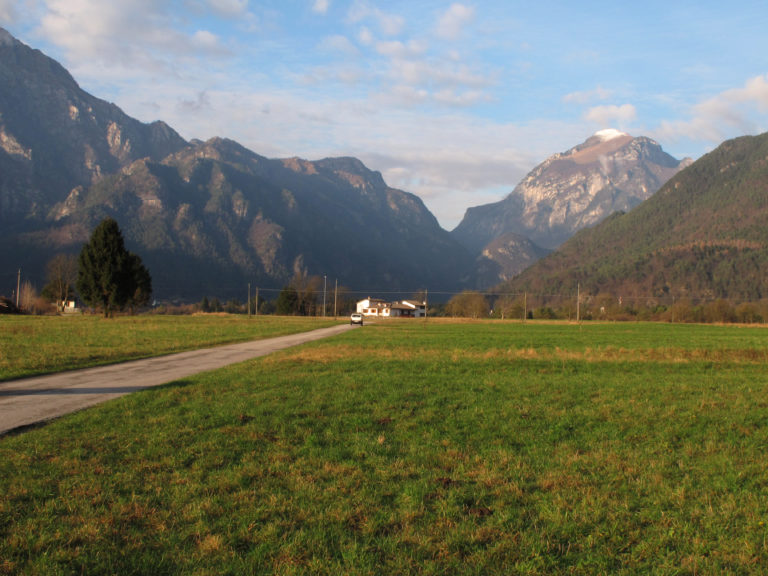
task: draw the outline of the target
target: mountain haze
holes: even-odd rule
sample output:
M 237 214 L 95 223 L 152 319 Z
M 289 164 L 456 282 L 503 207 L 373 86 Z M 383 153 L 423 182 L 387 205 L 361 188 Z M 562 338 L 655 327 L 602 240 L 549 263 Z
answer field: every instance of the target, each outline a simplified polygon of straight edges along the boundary
M 357 289 L 410 291 L 434 286 L 454 290 L 473 265 L 469 253 L 445 232 L 417 196 L 387 186 L 379 172 L 371 171 L 355 158 L 332 158 L 316 161 L 297 159 L 267 159 L 226 138 L 187 142 L 162 121 L 146 125 L 124 114 L 119 108 L 85 93 L 62 66 L 0 30 L 0 241 L 5 248 L 0 255 L 0 270 L 24 269 L 25 276 L 42 285 L 44 264 L 58 252 L 77 252 L 101 219 L 108 215 L 118 220 L 129 248 L 140 255 L 151 273 L 157 298 L 200 299 L 202 295 L 243 296 L 246 283 L 277 289 L 289 281 L 297 271 L 322 276 Z
M 554 252 L 505 285 L 506 289 L 545 292 L 574 291 L 578 283 L 584 292 L 606 292 L 623 295 L 722 298 L 753 300 L 768 297 L 768 134 L 730 139 L 676 175 L 652 197 L 628 213 L 618 213 L 592 228 L 581 231 Z

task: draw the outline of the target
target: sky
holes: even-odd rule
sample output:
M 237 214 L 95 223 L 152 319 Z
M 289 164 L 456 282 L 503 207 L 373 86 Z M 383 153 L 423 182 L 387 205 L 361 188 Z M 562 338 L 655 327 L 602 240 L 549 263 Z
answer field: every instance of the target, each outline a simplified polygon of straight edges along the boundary
M 675 158 L 698 158 L 729 138 L 768 131 L 768 6 L 764 0 L 669 0 L 624 1 L 484 0 L 458 2 L 425 0 L 0 0 L 0 24 L 18 39 L 59 61 L 88 93 L 114 103 L 140 121 L 164 120 L 186 139 L 230 138 L 269 158 L 298 157 L 313 160 L 336 156 L 354 156 L 382 174 L 389 185 L 418 195 L 446 230 L 458 225 L 467 208 L 502 200 L 531 169 L 554 153 L 566 151 L 600 129 L 613 128 L 654 139 Z

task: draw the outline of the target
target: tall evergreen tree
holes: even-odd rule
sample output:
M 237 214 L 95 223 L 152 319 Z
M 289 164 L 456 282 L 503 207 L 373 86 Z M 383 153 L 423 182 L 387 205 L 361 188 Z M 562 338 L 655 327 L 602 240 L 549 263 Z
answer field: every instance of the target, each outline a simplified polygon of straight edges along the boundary
M 88 305 L 102 309 L 105 317 L 109 317 L 115 310 L 147 304 L 151 295 L 151 277 L 138 256 L 126 250 L 122 234 L 116 221 L 111 218 L 105 218 L 92 233 L 88 243 L 84 245 L 79 256 L 79 265 L 77 287 L 80 296 Z

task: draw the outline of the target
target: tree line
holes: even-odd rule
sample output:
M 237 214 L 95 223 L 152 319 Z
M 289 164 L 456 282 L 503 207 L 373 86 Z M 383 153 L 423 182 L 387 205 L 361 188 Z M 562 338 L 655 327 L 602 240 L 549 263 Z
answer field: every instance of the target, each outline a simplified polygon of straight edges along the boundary
M 682 322 L 768 323 L 768 299 L 738 301 L 722 298 L 671 297 L 667 294 L 659 294 L 649 297 L 624 298 L 608 293 L 573 295 L 513 293 L 484 293 L 468 290 L 452 296 L 447 302 L 432 302 L 427 315 L 469 318 L 591 320 L 625 321 L 634 320 Z M 150 304 L 152 292 L 152 278 L 139 256 L 127 250 L 117 221 L 107 217 L 96 228 L 78 255 L 56 255 L 47 265 L 47 282 L 40 297 L 59 304 L 74 297 L 76 291 L 87 305 L 108 317 L 119 311 L 134 311 Z M 329 291 L 323 277 L 310 274 L 297 263 L 293 277 L 272 301 L 257 295 L 244 305 L 235 300 L 222 304 L 215 298 L 209 300 L 206 295 L 199 304 L 190 306 L 194 311 L 240 313 L 248 311 L 259 314 L 318 316 L 344 314 L 354 309 L 355 303 L 348 288 L 335 286 Z M 21 307 L 31 311 L 35 295 L 30 284 L 26 281 L 19 291 Z M 6 309 L 12 303 L 5 299 Z
M 644 297 L 626 297 L 608 293 L 574 295 L 523 293 L 483 293 L 475 291 L 465 291 L 454 296 L 446 303 L 430 307 L 429 315 L 436 316 L 530 320 L 637 321 L 654 321 L 692 323 L 768 323 L 768 298 L 747 301 L 708 297 L 656 295 Z

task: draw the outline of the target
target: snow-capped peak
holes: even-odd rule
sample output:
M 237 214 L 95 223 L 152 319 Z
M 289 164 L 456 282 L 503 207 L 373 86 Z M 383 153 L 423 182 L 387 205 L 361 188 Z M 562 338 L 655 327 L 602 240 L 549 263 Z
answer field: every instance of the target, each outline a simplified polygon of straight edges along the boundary
M 629 136 L 629 134 L 615 129 L 610 128 L 601 130 L 595 133 L 594 136 L 600 139 L 601 141 L 606 142 L 613 139 L 626 136 Z

